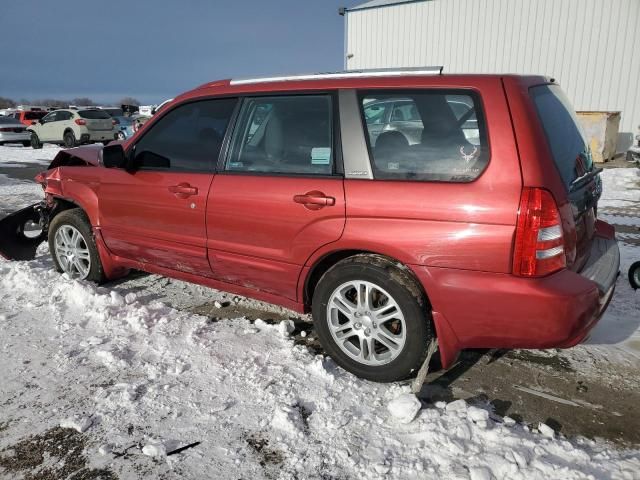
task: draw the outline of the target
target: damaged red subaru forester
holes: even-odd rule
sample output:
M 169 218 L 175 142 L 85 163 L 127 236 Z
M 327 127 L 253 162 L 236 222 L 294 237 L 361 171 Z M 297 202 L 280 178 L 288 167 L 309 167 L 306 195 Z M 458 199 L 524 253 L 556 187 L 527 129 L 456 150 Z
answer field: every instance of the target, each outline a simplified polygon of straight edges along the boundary
M 438 70 L 356 72 L 247 80 L 227 80 L 205 84 L 174 99 L 130 139 L 103 147 L 87 146 L 62 151 L 37 179 L 45 189 L 45 200 L 0 221 L 0 251 L 6 258 L 31 259 L 38 244 L 47 238 L 56 269 L 79 279 L 101 282 L 126 275 L 130 268 L 153 272 L 278 304 L 300 312 L 311 311 L 321 344 L 340 366 L 361 377 L 382 382 L 403 379 L 419 368 L 436 336 L 443 367 L 451 366 L 462 348 L 567 348 L 583 340 L 602 315 L 612 295 L 619 267 L 619 252 L 612 227 L 596 218 L 602 183 L 571 106 L 557 84 L 545 77 L 501 75 L 442 75 Z M 43 234 L 34 239 L 25 237 L 25 224 L 39 222 Z

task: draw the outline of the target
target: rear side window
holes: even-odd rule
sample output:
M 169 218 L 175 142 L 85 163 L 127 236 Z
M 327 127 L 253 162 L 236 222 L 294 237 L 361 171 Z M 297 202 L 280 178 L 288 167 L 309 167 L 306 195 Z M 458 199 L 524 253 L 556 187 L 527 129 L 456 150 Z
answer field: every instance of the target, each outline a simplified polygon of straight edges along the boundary
M 481 104 L 476 93 L 464 91 L 422 91 L 360 92 L 363 120 L 366 129 L 375 179 L 459 182 L 473 181 L 485 170 L 489 160 L 489 151 Z M 374 112 L 384 112 L 374 120 Z
M 332 106 L 331 97 L 327 95 L 299 95 L 268 97 L 248 98 L 244 100 L 235 132 L 230 155 L 225 167 L 226 171 L 312 175 L 329 175 L 333 173 Z
M 533 100 L 548 141 L 554 161 L 565 184 L 568 188 L 577 177 L 587 172 L 591 171 L 593 163 L 590 148 L 571 104 L 559 86 L 555 85 L 541 85 L 530 89 L 530 94 Z
M 206 172 L 212 170 L 218 158 L 224 136 L 235 106 L 238 100 L 234 98 L 225 98 L 200 101 L 184 104 L 168 112 L 158 120 L 135 146 L 135 162 L 143 169 L 155 169 L 160 168 L 178 171 Z
M 110 115 L 106 112 L 101 110 L 81 110 L 77 112 L 79 116 L 85 119 L 111 119 Z

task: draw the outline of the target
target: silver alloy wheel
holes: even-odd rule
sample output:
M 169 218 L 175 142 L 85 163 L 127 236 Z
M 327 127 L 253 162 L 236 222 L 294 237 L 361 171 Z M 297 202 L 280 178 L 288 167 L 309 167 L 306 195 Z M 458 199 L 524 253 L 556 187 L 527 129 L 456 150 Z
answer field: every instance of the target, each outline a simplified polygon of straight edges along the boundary
M 62 270 L 73 278 L 84 279 L 88 276 L 91 268 L 91 258 L 87 243 L 80 231 L 71 225 L 67 224 L 61 226 L 56 232 L 54 240 L 55 252 L 56 258 Z
M 341 351 L 359 363 L 372 366 L 384 365 L 394 360 L 403 350 L 406 339 L 406 325 L 404 315 L 395 299 L 381 287 L 368 281 L 356 280 L 342 284 L 333 291 L 327 305 L 327 323 L 332 336 Z
M 120 131 L 118 132 L 117 133 L 117 139 L 120 140 L 125 140 L 126 138 L 126 136 L 124 132 Z

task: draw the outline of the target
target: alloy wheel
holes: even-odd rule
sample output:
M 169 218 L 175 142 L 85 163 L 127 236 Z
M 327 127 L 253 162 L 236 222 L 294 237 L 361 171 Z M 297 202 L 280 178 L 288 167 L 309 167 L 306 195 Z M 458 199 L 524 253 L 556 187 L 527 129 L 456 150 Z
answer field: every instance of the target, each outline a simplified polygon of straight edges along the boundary
M 380 366 L 391 362 L 402 352 L 406 341 L 406 324 L 403 312 L 394 298 L 385 290 L 376 284 L 366 281 L 357 280 L 344 283 L 336 288 L 330 296 L 326 311 L 328 326 L 334 340 L 341 351 L 359 363 L 372 366 Z
M 63 271 L 73 278 L 80 279 L 85 279 L 89 274 L 91 267 L 91 258 L 87 243 L 80 231 L 71 225 L 65 224 L 56 231 L 54 241 L 56 258 Z

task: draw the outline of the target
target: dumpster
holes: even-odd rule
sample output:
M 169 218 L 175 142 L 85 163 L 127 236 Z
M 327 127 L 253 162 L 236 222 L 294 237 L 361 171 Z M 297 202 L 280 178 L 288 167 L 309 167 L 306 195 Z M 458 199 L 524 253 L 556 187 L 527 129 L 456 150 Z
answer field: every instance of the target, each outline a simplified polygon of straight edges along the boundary
M 580 111 L 575 113 L 577 113 L 578 119 L 587 137 L 591 150 L 594 162 L 605 162 L 613 159 L 616 153 L 616 147 L 617 143 L 621 112 L 617 111 Z

